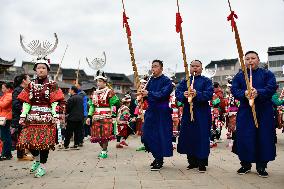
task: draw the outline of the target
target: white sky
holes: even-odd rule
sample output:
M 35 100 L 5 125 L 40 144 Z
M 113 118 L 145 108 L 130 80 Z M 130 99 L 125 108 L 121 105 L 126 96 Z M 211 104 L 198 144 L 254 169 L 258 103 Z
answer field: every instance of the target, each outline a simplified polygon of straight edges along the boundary
M 53 33 L 57 32 L 59 39 L 59 45 L 55 52 L 49 56 L 52 62 L 59 62 L 68 43 L 69 47 L 62 66 L 67 67 L 77 68 L 79 59 L 81 59 L 81 67 L 89 74 L 94 74 L 85 61 L 86 56 L 90 59 L 101 57 L 104 50 L 107 55 L 107 64 L 104 71 L 131 74 L 132 70 L 125 31 L 122 27 L 122 9 L 121 0 L 1 0 L 0 16 L 0 57 L 8 60 L 17 59 L 16 65 L 20 65 L 22 60 L 29 61 L 33 58 L 20 48 L 19 38 L 20 34 L 24 35 L 27 42 L 34 39 L 47 40 L 53 42 Z M 132 32 L 132 38 L 137 62 L 145 64 L 156 58 L 163 60 L 166 68 L 174 68 L 177 63 L 177 71 L 183 71 L 183 64 L 179 36 L 175 31 L 176 0 L 125 0 L 127 14 L 130 18 L 129 22 Z M 189 61 L 193 59 L 200 59 L 206 65 L 212 60 L 218 60 L 226 58 L 234 58 L 238 57 L 234 36 L 231 31 L 230 24 L 226 19 L 229 13 L 227 0 L 180 0 L 180 10 L 184 21 L 183 26 L 187 57 Z M 284 0 L 231 0 L 232 6 L 239 17 L 237 21 L 238 26 L 244 51 L 253 50 L 259 52 L 261 61 L 267 61 L 267 49 L 271 46 L 284 46 Z

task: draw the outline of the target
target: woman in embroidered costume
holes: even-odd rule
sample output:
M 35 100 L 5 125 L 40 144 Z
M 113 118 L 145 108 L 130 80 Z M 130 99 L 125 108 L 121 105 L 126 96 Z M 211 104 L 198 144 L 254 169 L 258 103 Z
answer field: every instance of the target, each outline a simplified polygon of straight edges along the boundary
M 38 58 L 38 59 L 34 66 L 34 71 L 36 71 L 36 79 L 31 82 L 28 87 L 21 92 L 18 97 L 19 100 L 23 101 L 23 108 L 20 120 L 20 124 L 25 125 L 19 137 L 17 147 L 19 149 L 29 149 L 32 154 L 35 158 L 30 171 L 32 173 L 36 171 L 35 177 L 41 177 L 46 174 L 45 164 L 47 160 L 50 149 L 55 150 L 56 134 L 56 123 L 59 117 L 57 112 L 58 106 L 57 108 L 58 102 L 64 100 L 64 95 L 61 90 L 56 83 L 56 82 L 48 79 L 48 74 L 50 67 L 49 60 L 45 58 Z
M 229 140 L 228 147 L 233 147 L 233 143 L 235 138 L 236 122 L 236 117 L 238 110 L 239 105 L 239 101 L 236 99 L 234 97 L 231 92 L 232 81 L 232 77 L 228 77 L 228 81 L 226 91 L 227 95 L 226 100 L 226 126 L 228 131 L 226 135 L 227 135 L 227 139 Z
M 179 133 L 180 118 L 180 114 L 179 112 L 180 108 L 178 107 L 182 106 L 182 103 L 177 101 L 175 94 L 175 90 L 171 93 L 169 105 L 172 110 L 173 129 L 173 135 L 172 139 L 173 149 L 176 149 L 176 139 Z M 174 82 L 172 82 L 172 83 L 174 87 L 176 86 Z
M 126 144 L 126 139 L 127 139 L 130 133 L 129 131 L 130 127 L 129 122 L 134 121 L 135 121 L 135 118 L 131 118 L 130 110 L 129 108 L 131 101 L 131 97 L 128 93 L 122 100 L 122 106 L 118 109 L 117 122 L 117 143 L 116 148 L 123 148 L 123 146 L 128 146 L 127 142 Z M 122 137 L 122 142 L 121 140 Z
M 211 101 L 212 109 L 211 107 L 212 120 L 212 124 L 210 142 L 210 147 L 216 147 L 217 145 L 217 141 L 220 142 L 221 138 L 221 133 L 224 122 L 223 121 L 223 112 L 225 112 L 225 105 L 224 101 L 223 92 L 218 82 L 214 82 L 214 91 L 213 96 Z
M 284 88 L 280 89 L 279 86 L 280 85 L 277 85 L 277 89 L 273 96 L 272 97 L 273 106 L 274 112 L 274 117 L 275 129 L 282 129 L 282 134 L 284 131 L 284 98 L 283 100 L 284 94 Z M 275 143 L 277 143 L 277 132 L 275 132 Z
M 89 125 L 92 117 L 91 138 L 91 143 L 99 143 L 102 148 L 102 150 L 98 157 L 104 159 L 108 157 L 107 153 L 108 141 L 112 140 L 115 138 L 113 134 L 112 112 L 112 108 L 119 102 L 119 98 L 115 95 L 113 90 L 107 87 L 107 78 L 104 73 L 99 70 L 98 69 L 96 78 L 97 84 L 97 90 L 93 92 L 93 96 L 92 102 L 89 109 L 88 115 L 88 119 L 86 120 L 86 124 Z
M 144 122 L 144 115 L 146 110 L 148 106 L 148 104 L 147 100 L 143 100 L 143 103 L 141 100 L 142 96 L 140 94 L 138 97 L 137 95 L 136 103 L 137 105 L 135 109 L 135 113 L 133 114 L 137 115 L 136 124 L 136 135 L 141 136 L 142 136 L 142 126 Z M 145 88 L 145 86 L 147 83 L 147 78 L 143 79 L 140 79 L 141 86 L 140 84 L 140 86 L 141 88 Z M 145 147 L 141 140 L 141 145 L 135 150 L 137 151 L 145 151 Z

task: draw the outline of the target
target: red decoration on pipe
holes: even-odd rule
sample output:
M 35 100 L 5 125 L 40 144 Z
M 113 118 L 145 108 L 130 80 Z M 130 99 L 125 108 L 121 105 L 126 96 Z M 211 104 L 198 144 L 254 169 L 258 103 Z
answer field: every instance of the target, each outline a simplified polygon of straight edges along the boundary
M 231 21 L 232 31 L 234 31 L 234 27 L 236 26 L 235 18 L 236 19 L 239 17 L 233 12 L 235 11 L 231 11 L 230 15 L 226 18 L 228 19 L 226 20 Z
M 181 30 L 181 23 L 183 22 L 182 19 L 182 18 L 179 12 L 177 13 L 176 14 L 176 31 L 178 34 Z
M 123 28 L 126 27 L 126 31 L 128 36 L 131 36 L 131 31 L 129 26 L 128 21 L 129 18 L 127 17 L 125 12 L 123 12 Z

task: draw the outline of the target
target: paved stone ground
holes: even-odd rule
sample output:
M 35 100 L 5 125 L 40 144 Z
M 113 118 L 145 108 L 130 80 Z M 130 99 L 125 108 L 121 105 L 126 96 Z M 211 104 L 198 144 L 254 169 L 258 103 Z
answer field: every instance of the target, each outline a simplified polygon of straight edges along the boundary
M 42 178 L 35 178 L 29 172 L 31 162 L 20 162 L 16 160 L 6 161 L 0 162 L 0 188 L 15 189 L 21 188 L 22 189 L 38 188 L 49 189 L 88 189 L 129 188 L 133 189 L 140 188 L 157 188 L 161 189 L 168 188 L 190 188 L 243 189 L 267 188 L 278 189 L 284 189 L 284 135 L 278 131 L 277 159 L 268 165 L 269 178 L 260 178 L 256 173 L 254 165 L 251 173 L 241 176 L 236 174 L 236 170 L 240 167 L 238 159 L 226 146 L 227 142 L 220 143 L 217 148 L 212 149 L 209 161 L 209 165 L 207 173 L 201 174 L 194 170 L 186 170 L 187 163 L 186 157 L 175 152 L 173 158 L 166 158 L 164 168 L 159 172 L 151 172 L 149 165 L 152 160 L 150 154 L 134 151 L 139 144 L 139 138 L 131 137 L 129 140 L 129 147 L 122 149 L 115 149 L 115 142 L 111 142 L 109 149 L 109 158 L 104 160 L 100 160 L 96 157 L 100 151 L 99 145 L 85 142 L 85 146 L 79 150 L 60 151 L 56 150 L 50 153 L 50 157 L 47 164 L 48 173 Z

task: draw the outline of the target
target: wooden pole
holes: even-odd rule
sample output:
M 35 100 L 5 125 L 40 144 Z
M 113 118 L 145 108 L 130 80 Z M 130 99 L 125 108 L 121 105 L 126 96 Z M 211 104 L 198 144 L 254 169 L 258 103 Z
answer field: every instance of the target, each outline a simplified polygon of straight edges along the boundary
M 80 63 L 80 59 L 79 62 L 77 72 L 75 85 L 77 86 L 79 82 L 79 73 Z
M 184 41 L 183 33 L 182 28 L 182 26 L 180 26 L 179 30 L 181 45 L 183 58 L 185 73 L 187 82 L 188 94 L 190 95 L 191 86 L 190 79 L 190 75 L 189 73 L 187 60 L 186 55 Z M 191 121 L 195 120 L 194 119 L 193 112 L 193 107 L 192 96 L 190 96 L 189 95 L 188 100 L 190 107 Z M 177 3 L 178 13 L 180 13 L 179 10 L 179 1 L 177 0 Z
M 63 55 L 61 61 L 57 70 L 57 72 L 55 76 L 55 81 L 58 81 L 59 72 L 64 58 L 68 47 L 68 43 L 66 47 Z
M 140 93 L 140 90 L 142 90 L 139 76 L 136 63 L 135 60 L 135 58 L 133 46 L 131 38 L 130 27 L 127 21 L 128 17 L 126 16 L 126 12 L 125 8 L 124 1 L 122 0 L 123 10 L 123 25 L 125 28 L 127 36 L 129 50 L 131 58 L 131 60 L 134 76 L 134 83 L 137 90 L 137 92 L 139 95 L 140 99 L 138 104 L 140 104 L 139 109 L 140 112 L 143 112 L 143 98 Z M 142 113 L 141 119 L 144 120 L 144 114 Z
M 252 89 L 250 84 L 248 76 L 247 69 L 245 65 L 244 59 L 244 55 L 243 51 L 239 34 L 238 30 L 237 25 L 234 20 L 232 22 L 233 23 L 232 28 L 235 34 L 235 38 L 238 51 L 240 63 L 241 63 L 241 68 L 244 74 L 246 85 L 250 96 L 251 93 L 251 89 Z M 256 127 L 258 128 L 258 123 L 255 108 L 255 104 L 253 103 L 252 102 L 251 106 L 254 122 Z M 228 0 L 229 7 L 231 12 L 231 14 L 233 13 L 232 8 L 230 2 L 230 0 Z M 234 15 L 232 15 L 232 17 L 233 20 L 234 19 Z
M 137 70 L 137 66 L 135 60 L 134 51 L 131 37 L 129 33 L 128 32 L 127 27 L 129 27 L 128 22 L 126 26 L 125 25 L 127 37 L 129 50 L 130 53 L 132 66 L 134 75 L 134 83 L 137 90 L 137 93 L 140 87 L 140 82 L 139 75 Z M 124 1 L 122 0 L 123 10 L 126 15 L 126 12 L 125 8 Z

